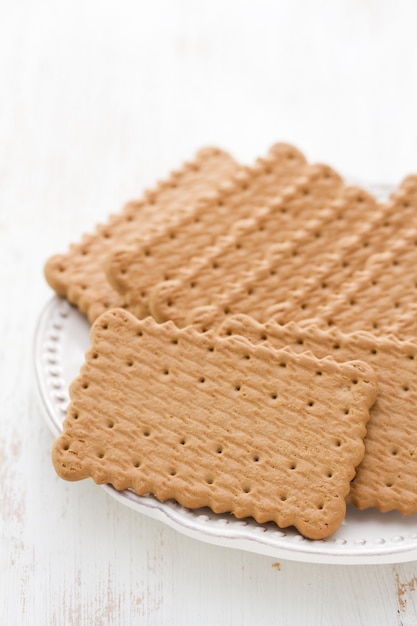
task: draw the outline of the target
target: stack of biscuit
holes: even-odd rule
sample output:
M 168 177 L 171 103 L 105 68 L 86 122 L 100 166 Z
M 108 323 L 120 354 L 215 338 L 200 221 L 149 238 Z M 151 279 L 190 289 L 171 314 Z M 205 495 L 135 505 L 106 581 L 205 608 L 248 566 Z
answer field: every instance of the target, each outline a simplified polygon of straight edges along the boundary
M 53 462 L 58 475 L 71 481 L 91 477 L 95 482 L 154 496 L 162 501 L 172 498 L 188 508 L 209 507 L 215 512 L 275 522 L 280 528 L 294 526 L 308 539 L 324 539 L 336 531 L 345 517 L 346 505 L 410 514 L 417 512 L 417 384 L 414 370 L 417 359 L 415 300 L 417 289 L 417 176 L 410 176 L 382 203 L 363 189 L 349 185 L 328 165 L 309 163 L 293 145 L 276 144 L 250 167 L 240 165 L 224 151 L 208 147 L 138 201 L 132 202 L 64 254 L 49 258 L 44 272 L 51 287 L 80 309 L 92 324 L 91 343 L 79 375 L 70 388 L 71 401 L 62 431 L 53 448 Z

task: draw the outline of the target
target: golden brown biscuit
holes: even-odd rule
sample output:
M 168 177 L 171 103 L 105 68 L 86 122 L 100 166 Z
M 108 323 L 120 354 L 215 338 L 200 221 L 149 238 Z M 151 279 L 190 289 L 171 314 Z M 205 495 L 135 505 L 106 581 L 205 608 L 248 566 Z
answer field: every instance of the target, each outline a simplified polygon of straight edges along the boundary
M 242 335 L 255 344 L 271 345 L 278 350 L 287 345 L 297 352 L 312 351 L 319 359 L 329 355 L 341 362 L 356 358 L 366 362 L 373 367 L 378 378 L 378 397 L 371 410 L 371 418 L 367 426 L 367 434 L 365 440 L 365 457 L 358 467 L 349 496 L 350 501 L 361 509 L 375 507 L 381 511 L 398 510 L 405 515 L 417 512 L 417 423 L 415 416 L 417 409 L 417 343 L 410 341 L 401 341 L 393 337 L 377 337 L 365 332 L 343 333 L 335 328 L 323 330 L 314 326 L 304 327 L 294 323 L 281 326 L 272 321 L 260 324 L 251 318 L 243 315 L 228 319 L 219 331 L 223 335 Z
M 121 248 L 110 255 L 106 264 L 106 270 L 109 281 L 126 299 L 131 309 L 140 319 L 150 314 L 149 295 L 152 288 L 161 281 L 173 279 L 181 267 L 188 266 L 194 257 L 204 255 L 207 247 L 213 245 L 221 235 L 227 234 L 230 229 L 237 228 L 236 221 L 251 217 L 271 204 L 281 206 L 281 196 L 290 184 L 298 189 L 294 193 L 309 196 L 310 188 L 317 186 L 327 191 L 328 195 L 335 195 L 342 184 L 340 177 L 328 167 L 319 165 L 313 166 L 307 165 L 304 156 L 292 146 L 285 144 L 276 144 L 270 150 L 266 158 L 258 159 L 256 165 L 235 176 L 234 182 L 222 190 L 219 196 L 201 203 L 192 211 L 173 222 L 154 236 L 143 239 L 134 246 Z M 283 224 L 291 221 L 291 216 L 283 216 Z
M 250 313 L 256 315 L 252 307 L 265 308 L 268 302 L 284 299 L 287 292 L 296 288 L 303 281 L 321 270 L 321 265 L 338 252 L 355 233 L 363 230 L 364 220 L 374 221 L 380 210 L 374 199 L 358 188 L 345 187 L 323 167 L 322 177 L 318 175 L 309 183 L 309 195 L 305 194 L 303 186 L 285 194 L 281 202 L 267 210 L 259 211 L 228 235 L 217 241 L 215 246 L 205 251 L 205 257 L 198 257 L 179 273 L 175 280 L 162 282 L 152 290 L 150 300 L 152 314 L 159 322 L 171 319 L 181 326 L 186 324 L 192 309 L 215 304 L 220 300 L 228 310 L 247 305 L 251 307 Z M 260 277 L 255 286 L 251 285 L 246 291 L 242 288 L 254 276 Z M 230 295 L 237 295 L 238 289 L 245 303 L 237 302 Z M 258 289 L 262 292 L 258 299 Z
M 180 329 L 170 322 L 159 326 L 151 317 L 141 321 L 121 309 L 105 313 L 94 324 L 91 335 L 91 346 L 80 374 L 70 387 L 71 402 L 62 434 L 56 441 L 53 450 L 53 463 L 59 475 L 70 481 L 90 476 L 98 483 L 112 483 L 117 490 L 131 488 L 139 495 L 151 493 L 162 501 L 171 498 L 190 508 L 209 506 L 216 512 L 232 512 L 237 518 L 251 516 L 259 522 L 274 521 L 283 528 L 293 524 L 306 538 L 321 539 L 338 529 L 345 515 L 345 500 L 356 467 L 362 459 L 369 408 L 376 398 L 376 377 L 371 367 L 359 361 L 340 364 L 329 358 L 319 360 L 312 355 L 254 345 L 244 340 L 199 333 L 192 328 Z
M 50 286 L 60 295 L 66 297 L 93 321 L 100 314 L 111 307 L 124 306 L 126 301 L 108 283 L 103 268 L 104 262 L 111 250 L 118 246 L 130 244 L 137 236 L 152 232 L 160 226 L 162 220 L 165 223 L 181 212 L 189 210 L 197 203 L 200 198 L 215 193 L 219 186 L 230 179 L 240 168 L 230 155 L 216 148 L 205 148 L 198 153 L 193 161 L 184 165 L 180 170 L 173 172 L 168 179 L 158 184 L 155 189 L 146 192 L 142 200 L 128 203 L 119 214 L 111 216 L 105 224 L 99 226 L 93 234 L 85 235 L 80 243 L 73 244 L 67 253 L 53 256 L 46 262 L 45 275 Z

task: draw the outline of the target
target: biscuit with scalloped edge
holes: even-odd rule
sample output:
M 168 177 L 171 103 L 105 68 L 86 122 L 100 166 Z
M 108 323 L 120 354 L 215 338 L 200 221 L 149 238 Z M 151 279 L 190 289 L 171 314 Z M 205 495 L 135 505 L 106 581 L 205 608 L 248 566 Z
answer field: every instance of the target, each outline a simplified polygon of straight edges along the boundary
M 365 455 L 351 484 L 349 499 L 359 509 L 374 507 L 381 511 L 397 510 L 404 514 L 417 513 L 417 422 L 415 418 L 417 407 L 417 344 L 412 341 L 402 341 L 394 337 L 376 337 L 367 332 L 343 333 L 337 329 L 323 330 L 314 326 L 304 327 L 292 322 L 282 327 L 273 321 L 262 324 L 245 315 L 229 318 L 218 331 L 222 336 L 241 335 L 255 344 L 269 345 L 277 349 L 287 346 L 299 353 L 307 350 L 312 352 L 319 358 L 329 355 L 339 361 L 348 361 L 354 358 L 366 362 L 373 367 L 378 378 L 378 394 L 376 402 L 371 409 L 365 441 Z
M 217 241 L 216 245 L 206 251 L 203 257 L 197 258 L 179 273 L 175 280 L 162 282 L 155 286 L 150 295 L 151 314 L 160 322 L 171 319 L 181 326 L 186 325 L 190 310 L 215 304 L 220 298 L 229 311 L 236 306 L 230 294 L 236 293 L 235 285 L 243 285 L 265 268 L 262 285 L 260 280 L 245 292 L 240 291 L 247 304 L 246 310 L 254 314 L 252 307 L 264 307 L 292 289 L 296 289 L 301 281 L 320 269 L 321 264 L 338 252 L 356 232 L 360 232 L 374 222 L 381 211 L 373 197 L 354 187 L 344 187 L 323 168 L 322 177 L 317 173 L 308 186 L 309 194 L 305 195 L 305 184 L 283 195 L 282 201 L 267 210 L 259 211 L 243 224 L 238 223 L 229 235 Z
M 71 401 L 62 433 L 54 444 L 52 456 L 56 471 L 63 479 L 74 480 L 92 477 L 96 483 L 111 483 L 117 490 L 132 489 L 139 495 L 151 493 L 161 501 L 173 498 L 187 508 L 208 506 L 216 513 L 230 512 L 239 518 L 250 516 L 259 522 L 275 521 L 280 527 L 295 526 L 304 536 L 314 539 L 326 538 L 339 527 L 345 516 L 345 502 L 356 467 L 362 460 L 369 409 L 375 400 L 378 386 L 373 368 L 359 360 L 340 364 L 331 358 L 319 359 L 308 353 L 298 354 L 288 349 L 278 350 L 233 338 L 222 338 L 213 333 L 201 334 L 191 327 L 180 329 L 171 322 L 159 325 L 151 317 L 141 321 L 125 310 L 116 309 L 103 314 L 93 325 L 90 348 L 80 374 L 70 387 Z
M 129 245 L 137 236 L 152 232 L 182 212 L 187 212 L 203 197 L 215 194 L 219 186 L 230 179 L 240 168 L 230 155 L 216 148 L 206 148 L 199 151 L 193 161 L 184 164 L 180 170 L 173 172 L 167 180 L 161 182 L 152 190 L 146 192 L 142 200 L 129 202 L 120 213 L 110 216 L 106 223 L 98 226 L 95 232 L 84 236 L 80 242 L 72 245 L 67 253 L 55 255 L 48 260 L 45 266 L 45 275 L 48 283 L 59 295 L 64 296 L 79 308 L 92 321 L 100 314 L 109 308 L 125 306 L 124 298 L 109 285 L 103 268 L 105 260 L 113 248 L 123 245 Z
M 227 293 L 220 296 L 215 304 L 188 310 L 186 321 L 204 329 L 215 327 L 222 322 L 226 315 L 246 313 L 263 323 L 272 318 L 282 325 L 292 321 L 323 326 L 338 325 L 343 331 L 364 330 L 381 333 L 394 332 L 405 339 L 417 335 L 417 326 L 413 314 L 417 264 L 415 260 L 417 234 L 417 177 L 411 176 L 406 178 L 387 203 L 381 205 L 374 211 L 366 209 L 367 195 L 364 196 L 363 217 L 355 228 L 350 227 L 351 233 L 343 237 L 335 236 L 333 243 L 323 245 L 322 250 L 314 251 L 314 242 L 301 239 L 289 242 L 286 249 L 279 248 L 239 282 L 229 286 Z M 333 223 L 328 234 L 336 233 Z
M 192 259 L 205 254 L 205 250 L 231 229 L 240 228 L 235 223 L 240 220 L 250 218 L 270 205 L 281 205 L 281 196 L 288 187 L 294 185 L 297 195 L 307 194 L 303 205 L 309 198 L 310 187 L 316 186 L 322 190 L 322 198 L 335 196 L 342 183 L 341 178 L 326 165 L 307 165 L 304 156 L 292 146 L 280 143 L 272 146 L 266 158 L 258 159 L 254 166 L 238 173 L 228 186 L 224 186 L 218 196 L 201 203 L 191 212 L 180 217 L 154 236 L 140 240 L 133 246 L 125 246 L 112 252 L 106 262 L 106 271 L 110 284 L 125 297 L 130 309 L 141 319 L 150 314 L 149 293 L 159 281 L 174 279 L 179 268 L 188 266 Z M 282 223 L 283 232 L 286 224 L 292 223 L 291 215 L 283 216 Z

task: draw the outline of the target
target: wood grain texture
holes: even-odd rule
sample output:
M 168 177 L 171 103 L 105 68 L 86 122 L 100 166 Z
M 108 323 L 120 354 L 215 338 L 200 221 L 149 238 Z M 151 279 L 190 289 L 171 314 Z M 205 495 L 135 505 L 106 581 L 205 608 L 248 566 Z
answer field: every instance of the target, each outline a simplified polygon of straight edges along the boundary
M 417 82 L 411 78 L 417 57 L 415 30 L 417 7 L 413 0 L 288 2 L 267 0 L 192 2 L 97 1 L 2 0 L 0 24 L 0 279 L 3 291 L 0 319 L 2 328 L 0 406 L 0 623 L 24 626 L 178 624 L 313 624 L 329 626 L 374 625 L 415 625 L 417 610 L 417 564 L 370 566 L 305 565 L 273 559 L 199 543 L 117 504 L 91 482 L 67 485 L 56 477 L 50 462 L 51 437 L 35 402 L 31 356 L 33 334 L 37 316 L 50 294 L 41 272 L 48 255 L 67 249 L 67 245 L 190 156 L 202 145 L 219 145 L 247 164 L 278 140 L 293 142 L 313 161 L 324 160 L 340 171 L 372 181 L 396 182 L 417 167 Z

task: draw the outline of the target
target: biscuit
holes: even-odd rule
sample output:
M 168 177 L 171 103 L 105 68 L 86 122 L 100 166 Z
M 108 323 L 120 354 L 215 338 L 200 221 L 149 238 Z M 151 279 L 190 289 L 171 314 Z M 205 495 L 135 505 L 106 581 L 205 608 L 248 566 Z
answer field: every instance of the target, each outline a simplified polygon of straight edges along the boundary
M 357 466 L 363 458 L 366 429 L 370 407 L 375 400 L 377 389 L 375 373 L 368 364 L 357 361 L 341 364 L 330 358 L 319 360 L 309 353 L 297 354 L 287 349 L 277 350 L 234 338 L 222 338 L 213 333 L 201 334 L 191 327 L 180 329 L 170 322 L 160 325 L 150 317 L 141 321 L 125 310 L 116 309 L 99 316 L 91 330 L 91 345 L 79 375 L 70 388 L 71 401 L 62 433 L 54 444 L 52 456 L 55 469 L 62 478 L 73 480 L 92 477 L 96 483 L 111 483 L 117 490 L 132 489 L 139 495 L 151 493 L 161 501 L 172 498 L 189 509 L 208 506 L 217 513 L 229 512 L 240 518 L 250 516 L 259 522 L 275 521 L 280 527 L 294 526 L 305 536 L 314 539 L 326 538 L 339 527 L 345 515 L 345 499 Z
M 261 321 L 265 321 L 264 312 L 281 303 L 285 306 L 290 297 L 299 287 L 312 282 L 317 283 L 317 278 L 326 273 L 327 268 L 334 264 L 334 259 L 343 256 L 343 250 L 351 247 L 352 243 L 363 236 L 365 230 L 368 234 L 374 223 L 381 219 L 381 214 L 384 210 L 371 195 L 356 187 L 346 187 L 338 199 L 328 205 L 321 219 L 310 223 L 310 227 L 300 230 L 284 244 L 271 246 L 268 255 L 252 271 L 242 275 L 240 281 L 230 285 L 211 304 L 190 309 L 186 317 L 186 323 L 191 323 L 203 329 L 213 327 L 222 321 L 227 314 L 245 313 Z M 324 290 L 326 285 L 324 280 L 318 283 Z
M 237 228 L 236 221 L 247 218 L 271 203 L 281 205 L 280 196 L 289 185 L 297 186 L 297 194 L 304 192 L 308 195 L 310 185 L 314 185 L 317 179 L 323 181 L 323 188 L 328 190 L 329 195 L 342 185 L 341 178 L 327 166 L 307 166 L 304 156 L 293 147 L 286 144 L 276 144 L 270 150 L 267 158 L 259 159 L 255 166 L 235 176 L 234 183 L 224 187 L 219 196 L 201 203 L 190 213 L 183 216 L 153 237 L 138 242 L 136 246 L 122 248 L 113 252 L 107 260 L 106 270 L 109 281 L 126 299 L 131 309 L 140 319 L 150 314 L 149 295 L 150 291 L 157 283 L 174 278 L 179 268 L 187 266 L 193 257 L 202 255 L 205 248 L 214 244 L 219 237 L 227 233 L 230 228 Z M 290 222 L 290 215 L 285 220 Z
M 140 234 L 150 233 L 160 226 L 161 221 L 165 222 L 183 211 L 191 210 L 201 196 L 215 193 L 219 185 L 239 170 L 239 166 L 226 152 L 213 148 L 206 148 L 198 152 L 194 160 L 183 165 L 181 169 L 172 173 L 168 179 L 158 184 L 155 189 L 146 192 L 142 200 L 128 203 L 119 214 L 111 216 L 105 224 L 98 226 L 93 234 L 85 235 L 79 243 L 72 245 L 67 253 L 53 256 L 46 262 L 45 273 L 48 284 L 60 295 L 66 297 L 93 321 L 99 314 L 110 308 L 125 305 L 124 299 L 109 285 L 103 269 L 104 261 L 112 249 L 121 245 L 128 244 Z
M 238 284 L 231 286 L 227 296 L 221 296 L 215 306 L 202 307 L 188 313 L 186 321 L 206 329 L 222 322 L 225 313 L 234 314 L 245 313 L 263 322 L 272 318 L 282 325 L 292 321 L 322 326 L 337 325 L 347 332 L 360 329 L 374 332 L 379 324 L 381 332 L 401 330 L 401 337 L 405 339 L 413 335 L 412 303 L 413 297 L 413 256 L 414 252 L 413 233 L 417 218 L 417 177 L 409 176 L 402 184 L 387 203 L 379 206 L 375 212 L 364 208 L 362 223 L 347 225 L 353 233 L 347 237 L 335 238 L 331 248 L 327 242 L 318 254 L 311 254 L 311 244 L 290 243 L 285 253 L 280 250 L 249 274 Z M 396 260 L 392 257 L 390 269 L 388 260 L 382 270 L 381 262 L 390 254 L 380 250 L 392 249 L 393 253 L 408 246 L 409 250 Z M 400 271 L 394 272 L 397 262 L 403 263 L 402 272 L 409 275 L 403 278 Z M 371 290 L 367 287 L 374 279 L 379 283 Z M 368 298 L 369 312 L 365 310 L 363 302 Z M 393 302 L 385 302 L 389 293 Z M 400 300 L 395 296 L 400 290 L 402 295 Z M 382 316 L 378 321 L 376 310 Z M 367 203 L 370 197 L 364 196 Z M 375 268 L 372 276 L 371 266 Z
M 277 349 L 287 346 L 298 352 L 309 350 L 319 358 L 329 355 L 339 361 L 347 361 L 353 358 L 362 360 L 373 367 L 378 379 L 378 397 L 370 411 L 371 417 L 368 423 L 365 441 L 365 455 L 351 484 L 349 499 L 359 509 L 374 507 L 381 511 L 397 510 L 404 514 L 417 513 L 417 423 L 415 417 L 417 406 L 417 384 L 415 372 L 417 361 L 417 344 L 411 341 L 403 342 L 393 337 L 377 337 L 365 332 L 346 334 L 335 328 L 323 330 L 313 326 L 304 328 L 294 322 L 281 326 L 272 321 L 261 324 L 243 314 L 226 320 L 219 331 L 221 335 L 242 335 L 255 344 L 270 345 Z
M 273 298 L 272 302 L 283 293 L 295 288 L 306 275 L 314 272 L 327 257 L 339 251 L 346 234 L 362 230 L 364 220 L 374 221 L 379 213 L 375 200 L 360 189 L 352 187 L 342 187 L 336 177 L 329 177 L 327 170 L 323 168 L 324 177 L 318 176 L 309 184 L 309 195 L 304 194 L 305 188 L 295 188 L 284 195 L 281 201 L 269 209 L 255 213 L 252 219 L 234 229 L 230 235 L 221 239 L 200 258 L 181 271 L 175 280 L 162 282 L 153 289 L 150 296 L 151 314 L 160 322 L 171 319 L 181 326 L 185 325 L 190 310 L 215 303 L 223 292 L 225 302 L 234 285 L 244 285 L 250 276 L 267 267 L 265 276 L 268 280 L 258 304 L 264 307 L 269 298 Z M 260 263 L 266 257 L 267 263 Z

